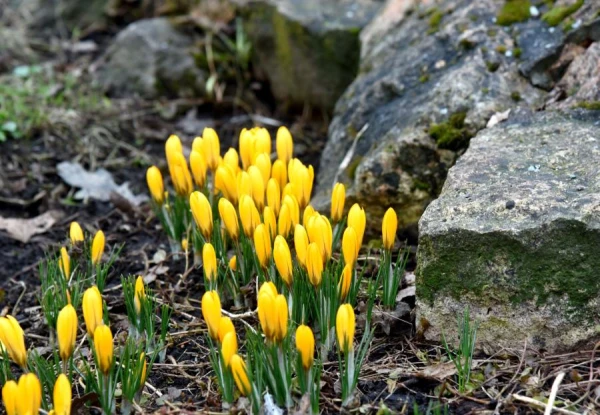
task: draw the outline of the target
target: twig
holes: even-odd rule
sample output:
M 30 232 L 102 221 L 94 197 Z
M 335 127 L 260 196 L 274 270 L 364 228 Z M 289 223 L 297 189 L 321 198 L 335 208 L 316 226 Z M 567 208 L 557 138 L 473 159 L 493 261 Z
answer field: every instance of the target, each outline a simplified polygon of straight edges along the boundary
M 511 397 L 519 401 L 533 405 L 537 407 L 543 408 L 545 409 L 546 408 L 546 404 L 542 402 L 535 399 L 523 396 L 516 394 L 512 394 Z M 560 413 L 570 415 L 579 415 L 578 413 L 561 408 L 554 407 L 553 409 L 557 412 Z
M 556 398 L 557 392 L 558 394 L 558 389 L 565 375 L 565 372 L 560 372 L 553 383 L 548 401 L 544 415 L 550 415 L 554 406 L 554 402 Z

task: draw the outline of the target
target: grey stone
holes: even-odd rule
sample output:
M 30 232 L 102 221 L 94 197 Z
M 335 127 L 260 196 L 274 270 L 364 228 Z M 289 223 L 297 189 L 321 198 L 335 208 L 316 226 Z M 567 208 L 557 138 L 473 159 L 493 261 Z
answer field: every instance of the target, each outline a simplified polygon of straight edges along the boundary
M 598 112 L 578 110 L 567 114 L 550 112 L 540 113 L 519 110 L 512 113 L 508 121 L 481 132 L 471 140 L 470 147 L 450 170 L 440 197 L 429 205 L 419 223 L 419 238 L 417 280 L 417 321 L 421 323 L 428 339 L 440 339 L 442 333 L 455 340 L 458 334 L 456 318 L 469 306 L 472 318 L 479 321 L 478 346 L 494 350 L 504 347 L 522 349 L 526 340 L 529 347 L 555 352 L 592 344 L 600 338 L 600 254 L 600 116 Z M 508 210 L 506 200 L 514 200 L 514 207 Z
M 275 98 L 283 105 L 301 107 L 307 104 L 314 108 L 331 110 L 338 98 L 355 77 L 358 67 L 360 46 L 359 41 L 359 30 L 367 24 L 383 3 L 383 0 L 260 0 L 243 2 L 242 13 L 245 17 L 245 28 L 253 47 L 254 68 L 257 76 L 268 81 Z
M 597 104 L 600 110 L 600 42 L 595 42 L 574 59 L 563 77 L 557 84 L 550 95 L 547 106 L 553 108 L 568 108 L 579 105 L 586 106 Z
M 364 33 L 377 35 L 364 36 L 360 73 L 337 103 L 326 146 L 321 159 L 315 203 L 325 203 L 335 179 L 347 185 L 349 197 L 365 204 L 370 227 L 377 229 L 383 211 L 390 205 L 398 212 L 400 227 L 414 226 L 427 205 L 437 196 L 448 169 L 468 144 L 468 139 L 485 126 L 494 114 L 519 105 L 534 108 L 543 103 L 545 92 L 533 86 L 518 73 L 518 60 L 513 56 L 506 56 L 502 49 L 517 48 L 510 33 L 492 23 L 499 5 L 494 1 L 447 0 L 432 8 L 414 6 L 413 13 L 407 13 L 405 7 L 397 7 L 398 18 L 390 17 L 388 8 L 364 29 Z M 436 124 L 441 131 L 450 126 L 450 120 L 463 118 L 453 140 L 435 140 L 431 135 L 431 127 Z M 437 12 L 443 13 L 439 26 L 432 27 L 428 17 Z M 352 160 L 339 172 L 338 165 L 348 154 Z M 366 125 L 366 130 L 358 139 L 352 153 L 354 139 Z
M 155 18 L 139 21 L 131 24 L 121 32 L 117 36 L 96 65 L 95 82 L 109 94 L 116 97 L 131 96 L 139 96 L 145 98 L 155 98 L 160 96 L 179 97 L 202 96 L 205 90 L 206 77 L 204 72 L 197 67 L 194 57 L 194 37 L 175 27 L 167 18 Z

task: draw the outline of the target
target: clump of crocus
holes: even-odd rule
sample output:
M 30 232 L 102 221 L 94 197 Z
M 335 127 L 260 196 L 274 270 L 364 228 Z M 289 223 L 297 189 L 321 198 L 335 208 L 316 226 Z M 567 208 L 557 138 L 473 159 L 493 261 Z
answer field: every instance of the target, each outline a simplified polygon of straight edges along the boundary
M 27 373 L 20 376 L 18 383 L 12 380 L 7 381 L 2 389 L 2 397 L 5 408 L 8 415 L 29 415 L 38 414 L 40 409 L 42 398 L 42 391 L 40 382 L 36 375 L 32 373 Z

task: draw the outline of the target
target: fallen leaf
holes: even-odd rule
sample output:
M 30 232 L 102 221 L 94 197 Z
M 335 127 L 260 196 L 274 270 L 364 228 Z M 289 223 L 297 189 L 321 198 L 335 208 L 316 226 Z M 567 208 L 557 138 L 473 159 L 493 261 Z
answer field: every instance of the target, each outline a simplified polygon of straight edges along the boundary
M 79 163 L 65 162 L 57 164 L 57 173 L 66 183 L 73 187 L 80 188 L 73 196 L 77 199 L 85 199 L 90 198 L 102 201 L 109 201 L 113 192 L 126 199 L 134 206 L 138 206 L 149 199 L 146 195 L 134 195 L 127 182 L 120 185 L 116 184 L 110 172 L 102 168 L 92 172 L 87 171 Z
M 425 367 L 422 371 L 415 373 L 415 376 L 420 378 L 431 379 L 439 381 L 442 381 L 451 376 L 455 375 L 457 371 L 455 366 L 452 362 L 440 363 L 442 364 L 433 365 Z
M 47 231 L 63 216 L 63 212 L 55 210 L 50 210 L 36 217 L 27 219 L 21 218 L 6 218 L 0 217 L 0 230 L 6 231 L 10 237 L 23 243 L 27 243 L 34 235 L 45 233 Z

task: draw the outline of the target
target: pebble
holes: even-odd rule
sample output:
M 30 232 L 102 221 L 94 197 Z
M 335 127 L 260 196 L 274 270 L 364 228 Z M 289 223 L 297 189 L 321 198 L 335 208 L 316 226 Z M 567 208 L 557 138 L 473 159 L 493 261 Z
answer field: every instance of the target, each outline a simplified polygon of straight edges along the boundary
M 529 12 L 530 10 L 530 15 L 533 17 L 538 17 L 539 15 L 539 11 L 537 7 L 533 6 L 531 6 Z
M 516 204 L 514 200 L 510 200 L 508 201 L 507 201 L 505 205 L 506 209 L 510 209 L 509 210 L 514 208 Z

